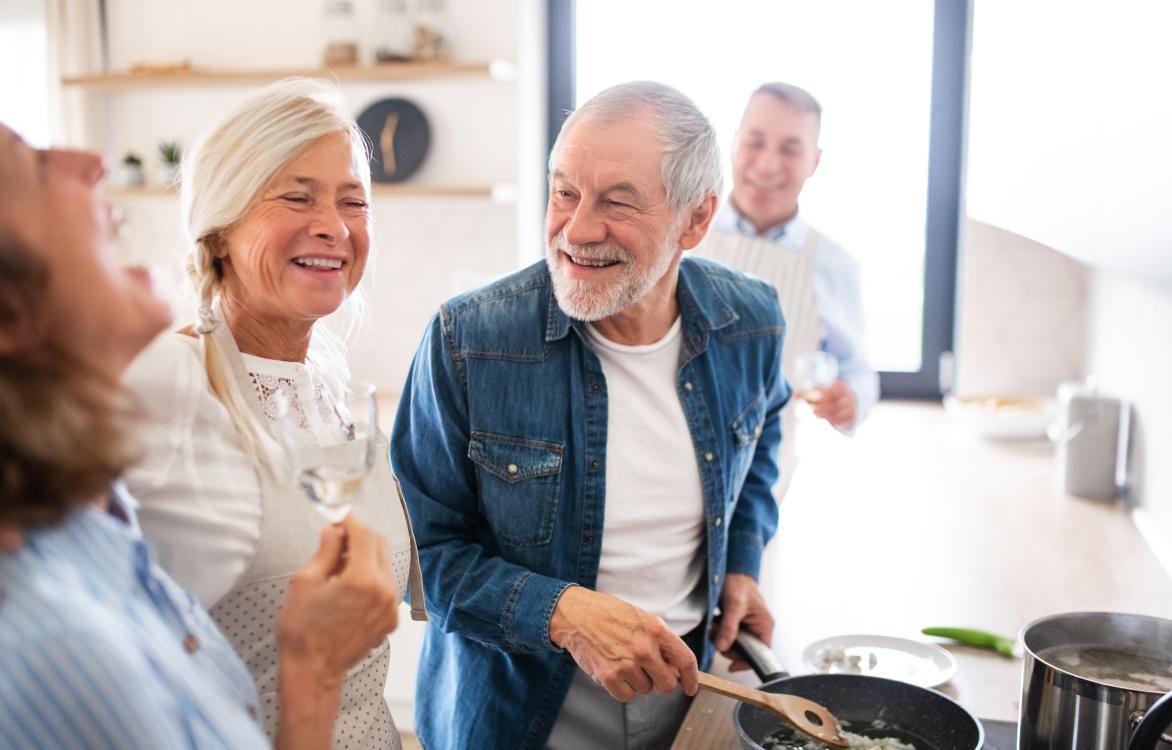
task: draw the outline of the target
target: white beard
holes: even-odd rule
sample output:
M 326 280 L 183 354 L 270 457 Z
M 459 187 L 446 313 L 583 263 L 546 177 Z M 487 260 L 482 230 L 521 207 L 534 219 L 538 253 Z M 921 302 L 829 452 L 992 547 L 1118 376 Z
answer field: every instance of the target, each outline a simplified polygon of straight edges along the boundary
M 629 250 L 613 242 L 585 246 L 569 245 L 562 230 L 547 247 L 547 263 L 552 280 L 555 296 L 561 309 L 571 318 L 587 322 L 594 322 L 620 313 L 643 298 L 668 270 L 675 254 L 678 240 L 671 231 L 655 257 L 643 260 L 641 264 Z M 570 278 L 566 272 L 566 265 L 571 263 L 566 254 L 594 260 L 619 260 L 623 265 L 623 271 L 617 279 L 605 282 L 587 282 Z

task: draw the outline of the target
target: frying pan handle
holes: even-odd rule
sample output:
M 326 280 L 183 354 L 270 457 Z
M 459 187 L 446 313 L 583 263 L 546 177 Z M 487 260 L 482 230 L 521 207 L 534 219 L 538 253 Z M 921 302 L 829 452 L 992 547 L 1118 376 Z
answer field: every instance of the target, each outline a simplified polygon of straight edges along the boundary
M 1154 704 L 1145 713 L 1143 718 L 1135 728 L 1128 744 L 1128 750 L 1154 750 L 1159 742 L 1163 733 L 1172 725 L 1172 693 L 1168 693 Z
M 743 655 L 753 670 L 763 682 L 767 682 L 788 676 L 780 662 L 772 650 L 766 644 L 746 630 L 741 629 L 734 642 L 734 648 Z

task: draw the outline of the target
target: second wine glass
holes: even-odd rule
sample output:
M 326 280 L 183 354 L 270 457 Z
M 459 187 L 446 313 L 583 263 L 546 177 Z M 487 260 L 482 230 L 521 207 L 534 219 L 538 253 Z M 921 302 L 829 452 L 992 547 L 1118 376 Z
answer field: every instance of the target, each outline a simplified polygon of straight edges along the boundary
M 795 363 L 794 386 L 796 396 L 810 403 L 814 403 L 822 398 L 822 389 L 834 383 L 839 373 L 838 363 L 835 357 L 821 350 L 799 354 Z

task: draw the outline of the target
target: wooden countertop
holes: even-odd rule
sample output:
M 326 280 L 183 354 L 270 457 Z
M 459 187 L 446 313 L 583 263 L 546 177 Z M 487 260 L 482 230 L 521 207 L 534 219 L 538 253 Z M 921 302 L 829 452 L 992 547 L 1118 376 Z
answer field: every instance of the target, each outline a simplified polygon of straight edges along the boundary
M 855 633 L 888 635 L 929 640 L 918 632 L 925 626 L 968 626 L 1016 636 L 1024 625 L 1041 616 L 1070 611 L 1129 611 L 1172 619 L 1172 581 L 1140 536 L 1125 504 L 1083 500 L 1057 493 L 1053 449 L 1047 444 L 995 444 L 966 433 L 937 403 L 882 402 L 854 439 L 844 438 L 821 423 L 805 420 L 799 427 L 799 466 L 782 509 L 774 559 L 762 582 L 777 622 L 773 647 L 791 673 L 808 673 L 800 654 L 805 645 L 827 636 Z M 939 688 L 981 718 L 1017 720 L 1022 661 L 959 645 L 946 645 L 960 664 L 955 678 Z M 702 693 L 693 703 L 672 750 L 721 750 L 740 747 L 731 725 L 732 700 Z M 745 684 L 755 684 L 756 678 L 739 676 Z M 828 599 L 817 591 L 840 592 Z

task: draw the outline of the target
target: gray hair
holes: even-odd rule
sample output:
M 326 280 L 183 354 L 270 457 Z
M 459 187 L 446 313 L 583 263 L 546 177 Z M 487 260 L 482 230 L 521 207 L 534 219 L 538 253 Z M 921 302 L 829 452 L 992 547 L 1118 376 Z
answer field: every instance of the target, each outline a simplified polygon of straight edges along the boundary
M 568 116 L 551 150 L 549 165 L 551 175 L 564 138 L 569 131 L 583 120 L 612 124 L 625 121 L 640 110 L 649 110 L 655 118 L 659 135 L 662 141 L 662 178 L 666 191 L 669 205 L 678 217 L 696 207 L 710 195 L 720 195 L 722 184 L 722 165 L 716 132 L 709 121 L 691 99 L 672 87 L 653 81 L 637 81 L 612 86 L 597 94 Z
M 800 112 L 814 114 L 817 119 L 820 129 L 822 113 L 822 107 L 816 98 L 806 90 L 796 85 L 778 81 L 764 83 L 753 91 L 753 96 L 760 94 L 768 94 L 781 101 L 790 105 Z

